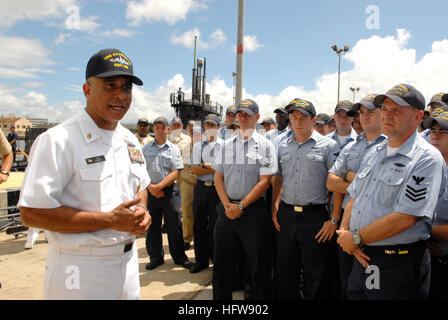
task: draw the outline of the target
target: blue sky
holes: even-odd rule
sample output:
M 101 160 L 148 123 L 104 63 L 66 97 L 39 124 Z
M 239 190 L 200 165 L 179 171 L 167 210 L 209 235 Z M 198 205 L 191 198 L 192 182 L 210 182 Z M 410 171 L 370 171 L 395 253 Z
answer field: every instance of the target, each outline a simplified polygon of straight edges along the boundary
M 134 71 L 144 82 L 144 86 L 134 90 L 133 108 L 126 117 L 125 121 L 134 121 L 142 115 L 154 119 L 157 115 L 174 116 L 167 96 L 180 85 L 187 90 L 191 87 L 191 71 L 193 64 L 193 35 L 200 33 L 199 57 L 207 57 L 207 83 L 212 99 L 226 106 L 232 103 L 232 73 L 236 66 L 237 0 L 96 0 L 92 1 L 80 0 L 0 0 L 0 37 L 4 44 L 0 50 L 0 92 L 4 98 L 0 114 L 30 115 L 60 121 L 76 113 L 84 106 L 85 100 L 81 90 L 86 63 L 91 55 L 102 48 L 115 47 L 126 53 L 134 63 Z M 313 101 L 319 112 L 331 113 L 337 99 L 337 56 L 330 47 L 334 44 L 339 46 L 350 45 L 351 49 L 341 60 L 341 98 L 353 100 L 349 86 L 361 86 L 358 98 L 369 93 L 383 91 L 400 82 L 412 83 L 423 92 L 427 100 L 436 92 L 447 90 L 448 49 L 446 13 L 448 9 L 448 2 L 440 0 L 415 1 L 389 0 L 245 0 L 245 35 L 249 37 L 244 58 L 244 97 L 252 98 L 259 102 L 263 116 L 271 115 L 272 110 L 298 96 Z M 378 28 L 368 28 L 365 21 L 372 22 L 372 11 L 365 13 L 369 6 L 375 6 Z M 80 24 L 73 28 L 74 11 L 79 10 Z

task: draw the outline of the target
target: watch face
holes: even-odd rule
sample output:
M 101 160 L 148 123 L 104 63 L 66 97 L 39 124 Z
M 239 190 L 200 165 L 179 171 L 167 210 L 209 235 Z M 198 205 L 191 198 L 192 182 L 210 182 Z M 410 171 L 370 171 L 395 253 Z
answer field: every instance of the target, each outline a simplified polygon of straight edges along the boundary
M 353 234 L 352 239 L 354 244 L 358 245 L 359 243 L 360 245 L 360 238 L 358 234 Z

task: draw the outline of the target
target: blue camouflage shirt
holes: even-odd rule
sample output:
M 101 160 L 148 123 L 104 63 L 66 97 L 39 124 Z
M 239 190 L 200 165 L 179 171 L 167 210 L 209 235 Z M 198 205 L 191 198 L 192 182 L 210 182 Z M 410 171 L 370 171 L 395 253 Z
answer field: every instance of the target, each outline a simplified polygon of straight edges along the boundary
M 345 142 L 344 144 L 340 144 L 337 133 L 337 130 L 336 130 L 332 132 L 325 136 L 332 139 L 337 143 L 339 147 L 339 151 L 340 151 L 348 144 L 356 139 L 357 135 L 356 131 L 352 128 L 349 137 Z
M 386 140 L 375 147 L 367 154 L 354 180 L 350 185 L 348 191 L 354 202 L 351 214 L 350 231 L 358 231 L 377 220 L 393 212 L 398 212 L 415 216 L 419 218 L 414 226 L 396 235 L 383 240 L 371 243 L 368 245 L 391 245 L 411 243 L 429 238 L 429 233 L 433 225 L 435 207 L 440 196 L 442 177 L 443 159 L 439 151 L 434 147 L 427 143 L 415 133 L 404 142 L 395 154 L 387 156 L 388 145 Z
M 215 158 L 218 154 L 224 142 L 222 139 L 218 138 L 216 141 L 210 142 L 205 138 L 203 140 L 195 144 L 194 144 L 193 148 L 191 161 L 191 165 L 198 165 L 201 163 L 214 163 Z M 197 178 L 202 181 L 209 182 L 213 182 L 214 178 L 214 173 L 204 175 L 197 175 Z
M 344 171 L 349 170 L 357 173 L 367 152 L 374 146 L 385 140 L 386 136 L 380 134 L 375 141 L 369 144 L 365 136 L 365 132 L 363 132 L 357 136 L 355 140 L 348 144 L 343 148 L 329 172 L 330 172 L 340 177 L 344 176 Z M 350 199 L 350 195 L 347 193 L 344 198 L 342 208 L 345 208 L 347 204 Z
M 183 169 L 184 167 L 183 162 L 179 148 L 168 140 L 166 142 L 160 149 L 154 140 L 143 146 L 142 151 L 145 158 L 148 173 L 151 179 L 152 183 L 156 184 L 160 182 L 172 171 L 176 169 Z
M 326 204 L 328 201 L 328 191 L 326 187 L 326 183 L 328 171 L 332 166 L 337 156 L 339 149 L 337 143 L 314 130 L 308 140 L 301 144 L 297 142 L 293 130 L 290 137 L 281 141 L 278 147 L 278 171 L 277 175 L 283 177 L 283 192 L 280 198 L 289 205 L 299 205 L 303 206 L 313 204 Z
M 220 151 L 216 157 L 213 166 L 214 170 L 223 174 L 224 178 L 226 192 L 229 198 L 235 200 L 241 200 L 250 192 L 259 181 L 260 175 L 274 175 L 277 171 L 277 160 L 274 147 L 271 142 L 254 130 L 252 136 L 247 140 L 242 140 L 238 134 L 225 141 Z

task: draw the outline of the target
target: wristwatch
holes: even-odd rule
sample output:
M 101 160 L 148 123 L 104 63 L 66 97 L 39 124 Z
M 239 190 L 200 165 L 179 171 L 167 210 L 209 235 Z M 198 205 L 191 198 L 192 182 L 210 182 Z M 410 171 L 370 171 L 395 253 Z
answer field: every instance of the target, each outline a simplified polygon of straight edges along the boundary
M 244 211 L 244 207 L 242 203 L 242 201 L 238 202 L 238 208 L 242 211 Z
M 358 234 L 359 233 L 355 231 L 352 236 L 352 240 L 355 245 L 361 246 L 362 244 L 362 237 Z
M 8 176 L 10 175 L 10 172 L 5 170 L 1 170 L 0 173 Z
M 331 217 L 330 220 L 332 224 L 337 225 L 339 222 L 339 220 L 333 217 Z

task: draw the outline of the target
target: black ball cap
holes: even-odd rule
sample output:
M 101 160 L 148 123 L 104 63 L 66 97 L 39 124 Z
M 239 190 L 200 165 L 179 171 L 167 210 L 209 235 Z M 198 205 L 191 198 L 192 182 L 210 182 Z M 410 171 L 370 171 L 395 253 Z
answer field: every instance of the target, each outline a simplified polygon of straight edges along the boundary
M 137 77 L 133 75 L 133 65 L 129 58 L 118 49 L 103 49 L 93 55 L 90 59 L 87 65 L 86 70 L 86 79 L 93 76 L 94 77 L 102 78 L 116 76 L 127 76 L 131 78 L 132 82 L 140 86 L 143 85 L 142 80 Z

